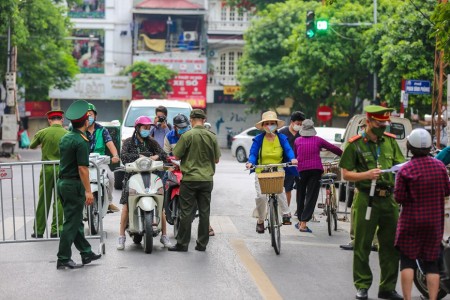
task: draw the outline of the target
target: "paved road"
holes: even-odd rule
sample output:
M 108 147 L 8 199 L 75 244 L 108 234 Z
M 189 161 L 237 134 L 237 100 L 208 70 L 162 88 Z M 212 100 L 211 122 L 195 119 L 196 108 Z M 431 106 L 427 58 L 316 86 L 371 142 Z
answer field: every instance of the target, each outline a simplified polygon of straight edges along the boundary
M 95 299 L 104 298 L 113 299 L 136 298 L 223 299 L 354 299 L 355 291 L 352 282 L 352 252 L 339 250 L 339 245 L 348 241 L 349 222 L 339 222 L 337 231 L 330 238 L 327 233 L 325 218 L 320 215 L 321 210 L 317 210 L 315 216 L 319 222 L 311 223 L 312 234 L 298 232 L 293 226 L 282 226 L 282 253 L 278 257 L 271 248 L 269 234 L 260 235 L 255 232 L 255 220 L 251 216 L 254 205 L 254 193 L 253 177 L 244 172 L 244 165 L 236 162 L 226 149 L 217 169 L 213 194 L 211 223 L 216 233 L 211 239 L 206 252 L 194 251 L 197 221 L 195 222 L 189 252 L 185 253 L 167 252 L 156 238 L 153 254 L 145 254 L 140 245 L 134 245 L 128 237 L 125 251 L 115 250 L 120 217 L 119 213 L 109 214 L 104 218 L 104 227 L 107 235 L 106 244 L 106 254 L 99 260 L 78 270 L 56 271 L 57 241 L 0 244 L 0 287 L 2 299 Z M 374 251 L 370 257 L 375 283 L 379 281 L 378 257 Z M 21 160 L 39 160 L 39 151 L 23 150 Z M 368 291 L 371 299 L 377 299 L 377 283 Z M 75 247 L 73 253 L 74 260 L 81 261 Z M 115 203 L 120 198 L 120 191 L 114 191 Z M 94 251 L 98 249 L 98 240 L 92 240 Z M 419 293 L 415 290 L 413 299 L 419 299 Z M 172 226 L 169 226 L 170 236 L 173 242 Z M 402 292 L 399 283 L 396 290 Z M 27 222 L 32 222 L 32 218 L 27 218 Z

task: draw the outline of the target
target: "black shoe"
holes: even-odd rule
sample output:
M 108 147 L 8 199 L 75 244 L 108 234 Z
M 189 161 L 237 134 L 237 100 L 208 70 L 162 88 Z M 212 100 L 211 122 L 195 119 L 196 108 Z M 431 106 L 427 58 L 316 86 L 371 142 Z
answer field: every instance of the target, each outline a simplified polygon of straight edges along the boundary
M 404 298 L 394 290 L 392 291 L 379 291 L 378 296 L 378 298 L 382 299 L 397 300 L 401 300 Z
M 35 233 L 32 233 L 31 236 L 33 238 L 43 238 L 43 234 L 37 234 L 37 237 Z
M 256 228 L 256 232 L 260 234 L 263 234 L 265 230 L 264 225 L 264 223 L 258 224 L 260 223 L 257 223 Z
M 283 216 L 282 219 L 282 224 L 285 225 L 290 225 L 292 224 L 291 219 L 291 217 L 287 216 Z
M 168 248 L 168 251 L 185 252 L 189 251 L 187 247 L 184 247 L 177 243 L 173 246 Z
M 63 262 L 59 260 L 57 262 L 57 268 L 58 270 L 67 269 L 73 269 L 82 268 L 83 266 L 82 264 L 78 264 L 76 263 L 72 260 L 66 261 L 68 262 Z
M 196 245 L 195 248 L 195 250 L 200 251 L 205 251 L 206 249 L 206 247 L 203 247 L 199 245 Z
M 368 289 L 364 288 L 360 288 L 362 289 L 358 289 L 356 295 L 356 299 L 360 299 L 364 300 L 368 299 Z
M 91 263 L 91 262 L 99 259 L 102 255 L 100 254 L 96 254 L 92 252 L 91 252 L 83 257 L 82 256 L 82 261 L 83 265 L 85 265 Z
M 374 245 L 371 246 L 371 251 L 378 252 L 378 246 Z
M 340 245 L 340 247 L 341 249 L 346 250 L 351 250 L 351 252 L 354 248 L 353 244 L 352 243 L 348 243 L 350 244 Z

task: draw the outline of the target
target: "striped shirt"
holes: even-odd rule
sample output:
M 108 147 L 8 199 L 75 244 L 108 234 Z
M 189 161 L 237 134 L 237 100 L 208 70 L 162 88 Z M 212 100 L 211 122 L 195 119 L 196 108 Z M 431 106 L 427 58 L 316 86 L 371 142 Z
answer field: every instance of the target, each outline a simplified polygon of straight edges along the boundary
M 323 166 L 321 160 L 320 153 L 323 148 L 339 156 L 343 155 L 342 154 L 342 150 L 323 139 L 317 136 L 305 137 L 302 136 L 296 139 L 294 143 L 294 152 L 296 157 L 298 161 L 298 165 L 297 167 L 298 171 L 311 170 L 323 170 Z

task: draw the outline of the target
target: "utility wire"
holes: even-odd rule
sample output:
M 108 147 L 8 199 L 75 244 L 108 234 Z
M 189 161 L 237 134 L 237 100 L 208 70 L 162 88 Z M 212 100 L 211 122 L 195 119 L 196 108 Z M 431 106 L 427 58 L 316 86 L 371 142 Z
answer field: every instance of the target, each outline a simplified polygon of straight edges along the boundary
M 411 4 L 415 7 L 416 11 L 418 11 L 431 25 L 435 26 L 435 25 L 432 21 L 431 23 L 430 17 L 425 15 L 417 6 L 413 1 L 414 0 L 410 0 Z
M 355 40 L 357 39 L 347 37 L 342 35 L 336 31 L 330 26 L 329 28 L 338 36 L 344 39 L 351 40 Z

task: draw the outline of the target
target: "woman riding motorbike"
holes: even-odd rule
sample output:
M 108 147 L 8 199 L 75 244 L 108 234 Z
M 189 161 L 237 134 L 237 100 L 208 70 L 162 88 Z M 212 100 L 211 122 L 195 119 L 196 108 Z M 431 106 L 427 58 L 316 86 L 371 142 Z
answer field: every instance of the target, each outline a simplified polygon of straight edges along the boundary
M 124 140 L 121 152 L 122 164 L 130 163 L 143 156 L 143 152 L 153 160 L 161 160 L 165 162 L 167 161 L 167 156 L 163 149 L 159 145 L 150 135 L 150 128 L 154 125 L 150 117 L 144 116 L 139 116 L 135 122 L 135 130 L 132 136 Z M 129 178 L 134 174 L 126 173 L 124 179 L 124 186 L 120 203 L 123 204 L 121 216 L 118 245 L 116 249 L 121 250 L 125 249 L 125 230 L 128 223 L 128 192 L 127 185 Z M 172 245 L 167 235 L 166 222 L 165 214 L 163 212 L 162 217 L 162 235 L 160 241 L 166 248 Z

